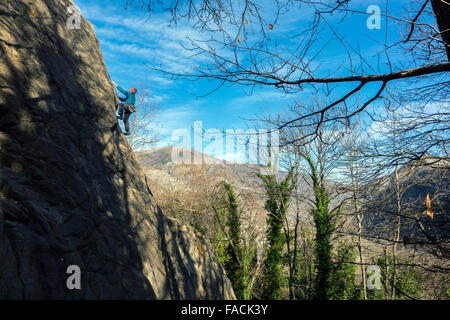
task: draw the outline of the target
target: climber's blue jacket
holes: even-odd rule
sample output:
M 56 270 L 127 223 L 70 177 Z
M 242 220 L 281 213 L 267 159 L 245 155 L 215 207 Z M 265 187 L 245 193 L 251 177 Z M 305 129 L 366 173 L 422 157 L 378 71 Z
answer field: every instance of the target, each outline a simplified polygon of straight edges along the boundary
M 119 86 L 117 86 L 117 89 L 127 97 L 125 99 L 121 98 L 120 100 L 124 102 L 122 103 L 134 105 L 135 103 L 135 94 L 132 93 L 123 89 Z

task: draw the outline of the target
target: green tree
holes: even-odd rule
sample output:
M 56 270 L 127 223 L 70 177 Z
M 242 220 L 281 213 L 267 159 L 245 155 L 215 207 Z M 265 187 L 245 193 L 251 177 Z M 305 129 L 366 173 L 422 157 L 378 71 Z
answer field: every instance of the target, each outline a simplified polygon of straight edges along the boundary
M 357 299 L 357 291 L 355 287 L 355 278 L 357 265 L 353 263 L 356 257 L 356 251 L 352 244 L 347 244 L 341 241 L 338 246 L 337 256 L 332 265 L 332 268 L 329 279 L 329 287 L 327 295 L 330 300 L 340 300 Z
M 314 261 L 314 251 L 315 247 L 314 240 L 314 236 L 312 230 L 307 229 L 305 230 L 302 229 L 300 233 L 301 245 L 297 255 L 297 260 L 296 275 L 294 284 L 295 288 L 295 297 L 298 299 L 312 299 L 314 294 L 314 272 L 315 268 Z
M 237 298 L 241 299 L 244 288 L 243 273 L 243 263 L 242 259 L 243 253 L 241 242 L 241 220 L 240 220 L 242 211 L 239 208 L 235 198 L 234 192 L 230 184 L 225 183 L 224 186 L 227 194 L 228 200 L 227 208 L 228 212 L 227 218 L 228 234 L 228 242 L 225 249 L 226 255 L 225 268 L 232 284 Z
M 219 261 L 224 267 L 227 259 L 226 247 L 228 242 L 226 234 L 223 226 L 227 225 L 226 224 L 226 219 L 227 211 L 223 208 L 216 208 L 215 212 L 214 227 L 214 233 L 212 236 L 211 242 L 216 251 L 216 255 Z
M 250 299 L 252 294 L 252 271 L 255 265 L 256 249 L 252 239 L 243 239 L 241 229 L 241 218 L 243 210 L 238 205 L 235 194 L 231 185 L 227 183 L 223 183 L 226 195 L 226 207 L 216 210 L 216 222 L 217 234 L 213 242 L 216 248 L 216 252 L 220 261 L 223 265 L 232 284 L 235 294 L 238 299 Z M 226 228 L 223 227 L 225 224 Z
M 263 298 L 272 300 L 281 299 L 282 295 L 282 288 L 285 280 L 283 274 L 284 262 L 283 251 L 285 241 L 289 241 L 282 232 L 283 224 L 291 195 L 293 187 L 291 181 L 293 173 L 291 170 L 282 181 L 278 183 L 274 174 L 270 175 L 258 175 L 264 183 L 267 196 L 265 207 L 268 212 L 267 225 L 268 225 L 267 234 L 267 245 L 266 254 L 264 262 L 264 287 Z
M 322 300 L 328 300 L 329 286 L 330 285 L 329 278 L 331 270 L 331 259 L 332 249 L 331 236 L 335 228 L 336 215 L 333 217 L 329 209 L 329 198 L 324 183 L 318 172 L 319 161 L 315 163 L 309 155 L 305 154 L 303 156 L 308 163 L 312 180 L 312 186 L 314 191 L 315 201 L 312 213 L 314 219 L 316 231 L 316 268 L 317 272 L 316 279 L 316 298 Z

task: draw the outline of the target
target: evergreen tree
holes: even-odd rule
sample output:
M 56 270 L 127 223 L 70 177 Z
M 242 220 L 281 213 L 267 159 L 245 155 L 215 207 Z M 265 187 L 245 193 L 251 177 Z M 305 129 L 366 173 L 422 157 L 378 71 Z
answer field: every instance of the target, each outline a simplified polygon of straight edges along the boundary
M 225 209 L 221 209 L 217 210 L 217 224 L 225 223 L 227 228 L 226 232 L 219 226 L 215 244 L 219 260 L 223 265 L 232 284 L 235 294 L 238 299 L 250 299 L 252 291 L 250 280 L 251 278 L 256 256 L 256 250 L 250 241 L 245 241 L 242 236 L 241 229 L 241 218 L 243 210 L 239 208 L 232 186 L 226 182 L 224 185 L 227 200 Z
M 314 247 L 315 249 L 314 241 L 314 237 L 312 231 L 307 229 L 301 231 L 302 242 L 302 246 L 298 253 L 297 263 L 296 274 L 294 285 L 296 289 L 295 292 L 295 297 L 302 300 L 309 299 L 313 299 L 314 289 Z
M 276 175 L 258 175 L 264 183 L 267 195 L 265 207 L 268 212 L 268 216 L 267 223 L 268 227 L 267 232 L 267 245 L 266 254 L 264 262 L 264 287 L 263 298 L 273 300 L 280 299 L 284 280 L 283 273 L 284 263 L 283 258 L 283 251 L 285 238 L 282 230 L 285 217 L 293 187 L 291 181 L 293 173 L 292 170 L 280 183 L 276 182 Z
M 332 271 L 329 278 L 330 283 L 327 296 L 331 300 L 340 300 L 357 299 L 357 291 L 355 287 L 355 278 L 357 265 L 352 263 L 356 257 L 356 252 L 353 246 L 344 242 L 340 242 L 338 246 L 337 256 L 332 266 Z
M 331 234 L 333 230 L 331 221 L 329 215 L 328 208 L 329 202 L 328 195 L 322 181 L 319 177 L 316 166 L 311 157 L 304 155 L 305 160 L 307 161 L 310 168 L 310 173 L 312 180 L 315 199 L 315 207 L 312 212 L 316 229 L 316 268 L 317 272 L 316 279 L 316 298 L 324 300 L 328 300 L 329 279 L 328 279 L 331 269 L 331 254 L 332 250 L 331 239 Z
M 233 190 L 230 184 L 225 183 L 224 187 L 226 191 L 228 200 L 227 207 L 228 213 L 227 217 L 228 235 L 228 243 L 225 249 L 226 255 L 225 268 L 234 290 L 237 298 L 242 300 L 243 284 L 243 278 L 242 280 L 243 272 L 242 267 L 243 267 L 241 259 L 243 254 L 241 244 L 241 222 L 240 218 L 241 212 L 237 204 Z
M 225 265 L 227 258 L 226 248 L 228 243 L 224 228 L 226 224 L 226 220 L 227 212 L 224 208 L 216 208 L 215 212 L 214 227 L 214 232 L 212 236 L 211 242 L 215 249 L 218 260 L 222 266 L 226 266 Z
M 304 154 L 303 156 L 309 165 L 315 199 L 315 206 L 312 212 L 315 224 L 316 232 L 315 254 L 316 262 L 315 264 L 317 273 L 316 276 L 316 298 L 320 300 L 329 300 L 330 285 L 330 281 L 329 277 L 332 270 L 331 266 L 332 250 L 331 236 L 334 231 L 337 219 L 341 209 L 338 207 L 334 209 L 335 213 L 333 215 L 329 209 L 329 198 L 324 183 L 324 179 L 319 175 L 317 165 L 310 156 Z

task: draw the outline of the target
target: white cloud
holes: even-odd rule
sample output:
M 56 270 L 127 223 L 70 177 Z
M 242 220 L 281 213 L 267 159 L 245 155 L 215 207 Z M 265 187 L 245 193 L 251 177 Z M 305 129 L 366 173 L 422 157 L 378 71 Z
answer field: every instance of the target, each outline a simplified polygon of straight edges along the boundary
M 173 132 L 178 129 L 184 129 L 190 131 L 193 125 L 194 121 L 199 120 L 200 113 L 199 111 L 199 105 L 203 103 L 196 101 L 192 101 L 178 106 L 174 106 L 170 108 L 166 109 L 162 109 L 158 114 L 156 120 L 156 124 L 160 129 L 165 140 L 169 141 Z
M 164 94 L 160 95 L 156 95 L 154 94 L 149 96 L 148 95 L 145 99 L 144 97 L 144 103 L 157 104 L 157 105 L 166 100 L 169 98 L 168 96 Z
M 191 70 L 191 65 L 196 62 L 200 61 L 201 57 L 191 57 L 188 62 L 187 58 L 193 54 L 182 46 L 189 46 L 190 42 L 188 37 L 196 39 L 203 40 L 203 35 L 192 28 L 180 25 L 169 26 L 169 19 L 163 14 L 153 14 L 150 16 L 141 14 L 133 17 L 127 16 L 128 12 L 124 10 L 118 11 L 96 5 L 82 5 L 81 3 L 80 7 L 84 17 L 88 20 L 95 24 L 95 30 L 106 55 L 110 53 L 115 53 L 130 54 L 134 58 L 153 66 L 161 66 L 165 71 L 176 73 L 182 73 Z

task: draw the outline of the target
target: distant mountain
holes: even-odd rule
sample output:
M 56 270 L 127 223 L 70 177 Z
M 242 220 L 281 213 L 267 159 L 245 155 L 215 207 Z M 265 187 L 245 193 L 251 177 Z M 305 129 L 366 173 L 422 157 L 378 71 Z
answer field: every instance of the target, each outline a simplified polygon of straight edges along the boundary
M 171 163 L 176 164 L 180 164 L 183 162 L 180 160 L 176 160 L 180 156 L 182 152 L 191 154 L 190 160 L 193 164 L 195 159 L 202 159 L 204 163 L 211 164 L 216 164 L 225 163 L 221 160 L 195 150 L 190 150 L 181 148 L 177 148 L 172 146 L 168 146 L 166 147 L 160 147 L 142 151 L 139 151 L 136 153 L 142 165 L 147 167 L 149 166 L 157 168 L 160 168 L 167 164 Z M 175 160 L 173 160 L 172 157 L 174 154 Z

